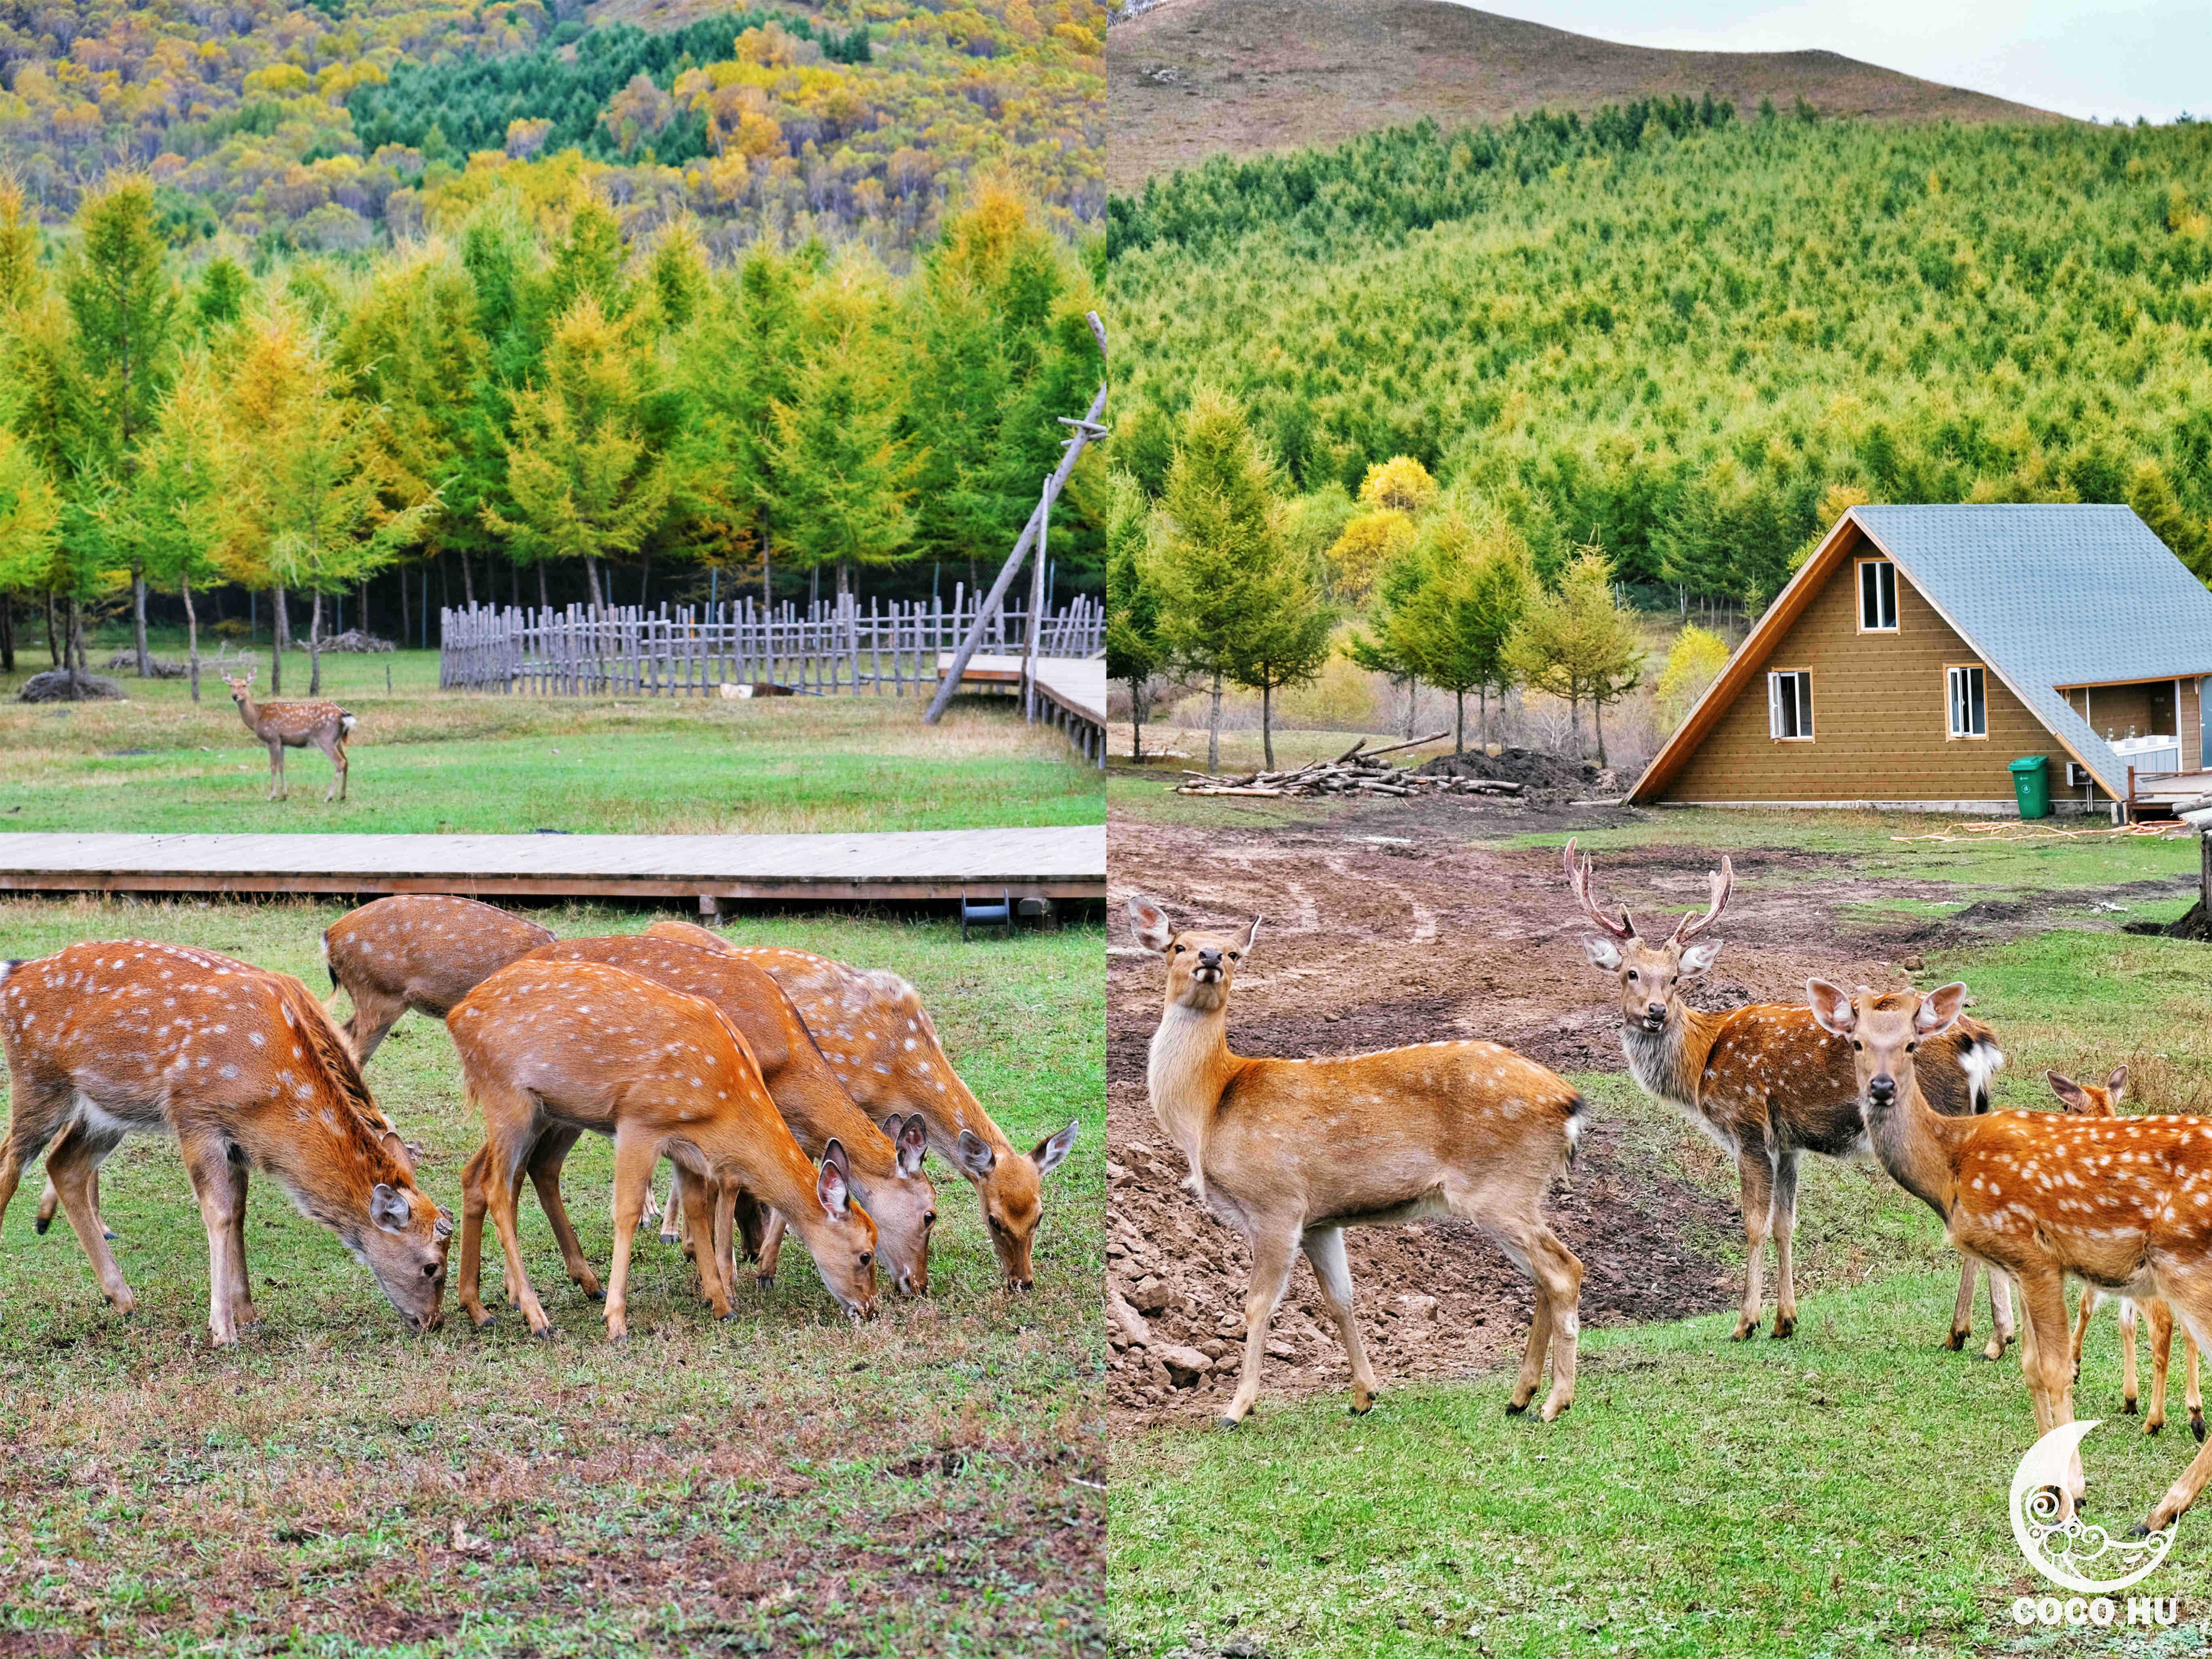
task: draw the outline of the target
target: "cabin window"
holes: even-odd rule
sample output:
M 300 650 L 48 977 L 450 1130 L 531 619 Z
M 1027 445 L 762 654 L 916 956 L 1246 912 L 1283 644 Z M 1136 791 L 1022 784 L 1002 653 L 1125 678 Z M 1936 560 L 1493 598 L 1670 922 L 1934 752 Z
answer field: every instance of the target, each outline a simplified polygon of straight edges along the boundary
M 1896 580 L 1894 563 L 1886 560 L 1863 560 L 1857 564 L 1860 594 L 1860 631 L 1896 631 L 1898 628 Z
M 1979 665 L 1953 665 L 1947 670 L 1949 712 L 1949 735 L 1954 738 L 1986 738 L 1987 732 L 1984 669 Z
M 1802 670 L 1769 672 L 1770 737 L 1781 740 L 1810 741 L 1814 736 L 1811 675 Z

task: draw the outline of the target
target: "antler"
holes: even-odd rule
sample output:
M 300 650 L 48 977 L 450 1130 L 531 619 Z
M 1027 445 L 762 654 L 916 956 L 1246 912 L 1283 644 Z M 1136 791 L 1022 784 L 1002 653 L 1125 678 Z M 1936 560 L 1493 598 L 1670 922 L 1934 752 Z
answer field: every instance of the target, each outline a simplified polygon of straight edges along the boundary
M 1617 923 L 1600 910 L 1591 894 L 1591 860 L 1587 854 L 1577 860 L 1576 841 L 1571 837 L 1564 851 L 1564 864 L 1571 888 L 1587 918 L 1616 940 L 1625 942 L 1637 937 L 1632 918 L 1624 906 Z
M 1711 927 L 1723 914 L 1731 893 L 1733 878 L 1732 860 L 1725 854 L 1720 870 L 1710 877 L 1711 897 L 1708 910 L 1703 918 L 1686 914 L 1678 924 L 1672 937 L 1674 942 L 1686 945 Z

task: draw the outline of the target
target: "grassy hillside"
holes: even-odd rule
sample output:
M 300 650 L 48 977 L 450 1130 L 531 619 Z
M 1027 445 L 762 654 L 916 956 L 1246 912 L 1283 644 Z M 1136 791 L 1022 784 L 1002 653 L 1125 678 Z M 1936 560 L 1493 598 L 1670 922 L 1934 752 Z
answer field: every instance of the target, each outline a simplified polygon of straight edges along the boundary
M 1361 132 L 1429 118 L 1453 125 L 1499 120 L 1541 108 L 1583 111 L 1644 97 L 1711 94 L 1751 109 L 1764 97 L 1787 109 L 1802 96 L 1822 114 L 1910 120 L 2051 120 L 2057 117 L 1976 93 L 1945 87 L 1822 51 L 1780 53 L 1692 52 L 1626 46 L 1436 0 L 1165 0 L 1111 29 L 1108 39 L 1109 183 L 1119 193 L 1220 153 L 1237 157 L 1291 146 L 1333 145 Z
M 2212 571 L 2212 129 L 1881 125 L 1747 116 L 1721 102 L 1679 99 L 1480 129 L 1399 128 L 1326 151 L 1206 166 L 1109 204 L 1109 289 L 1125 398 L 1116 459 L 1157 493 L 1178 413 L 1200 384 L 1241 396 L 1298 489 L 1357 488 L 1368 466 L 1399 453 L 1550 522 L 1553 537 L 1601 539 L 1622 577 L 1762 602 L 1843 501 L 2130 501 L 2199 570 Z
M 617 5 L 589 20 L 572 0 L 501 0 L 483 6 L 413 0 L 246 0 L 216 9 L 179 0 L 129 7 L 66 0 L 55 5 L 0 9 L 0 155 L 50 217 L 66 216 L 84 189 L 116 167 L 147 167 L 164 186 L 173 236 L 182 244 L 223 229 L 312 250 L 352 251 L 438 222 L 446 199 L 467 175 L 573 149 L 637 223 L 689 214 L 799 236 L 866 230 L 880 243 L 905 248 L 927 239 L 940 206 L 976 166 L 1002 165 L 1070 226 L 1094 218 L 1102 204 L 1103 9 L 1091 0 L 986 0 L 942 12 L 903 0 L 830 0 L 826 5 Z

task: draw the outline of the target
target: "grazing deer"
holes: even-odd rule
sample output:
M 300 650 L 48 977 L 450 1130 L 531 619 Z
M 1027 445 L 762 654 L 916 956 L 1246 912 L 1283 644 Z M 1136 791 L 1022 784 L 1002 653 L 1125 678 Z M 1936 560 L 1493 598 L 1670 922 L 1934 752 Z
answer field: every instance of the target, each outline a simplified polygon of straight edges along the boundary
M 520 1255 L 514 1204 L 522 1176 L 549 1137 L 562 1153 L 586 1129 L 615 1139 L 613 1262 L 605 1297 L 609 1339 L 627 1339 L 626 1296 L 631 1247 L 655 1163 L 667 1155 L 691 1176 L 683 1188 L 696 1237 L 713 1238 L 709 1203 L 726 1182 L 739 1185 L 783 1212 L 807 1244 L 826 1286 L 855 1321 L 874 1314 L 876 1226 L 853 1200 L 845 1149 L 831 1139 L 817 1172 L 776 1111 L 747 1043 L 713 1005 L 597 962 L 519 962 L 488 977 L 454 1008 L 447 1021 L 460 1056 L 466 1094 L 483 1114 L 487 1139 L 465 1170 L 458 1297 L 478 1328 L 491 1322 L 478 1292 L 483 1215 L 489 1210 L 504 1254 L 507 1276 L 533 1335 L 550 1336 L 551 1326 L 531 1285 Z M 702 1291 L 718 1316 L 732 1311 L 714 1248 L 696 1251 Z M 548 1209 L 570 1264 L 582 1260 L 558 1203 Z
M 244 1262 L 244 1221 L 248 1170 L 270 1172 L 306 1213 L 331 1228 L 372 1272 L 394 1308 L 418 1332 L 438 1328 L 451 1222 L 414 1184 L 410 1153 L 370 1097 L 345 1045 L 313 997 L 296 981 L 209 952 L 140 941 L 80 944 L 40 960 L 0 965 L 0 1031 L 13 1085 L 12 1113 L 0 1161 L 0 1216 L 29 1162 L 51 1147 L 46 1164 L 63 1206 L 109 1302 L 127 1314 L 137 1301 L 102 1237 L 92 1183 L 98 1166 L 131 1131 L 174 1133 L 200 1206 L 210 1250 L 210 1336 L 223 1346 L 258 1323 Z
M 1570 839 L 1564 854 L 1567 878 L 1584 917 L 1601 933 L 1583 941 L 1590 964 L 1616 977 L 1621 999 L 1622 1040 L 1631 1074 L 1645 1093 L 1675 1104 L 1737 1163 L 1747 1259 L 1746 1285 L 1733 1340 L 1755 1335 L 1762 1319 L 1764 1257 L 1770 1232 L 1776 1245 L 1778 1295 L 1773 1338 L 1791 1337 L 1796 1317 L 1792 1256 L 1799 1158 L 1804 1152 L 1839 1158 L 1863 1157 L 1868 1148 L 1849 1046 L 1824 1031 L 1807 1008 L 1759 1003 L 1712 1013 L 1690 1007 L 1682 994 L 1717 958 L 1722 941 L 1701 938 L 1722 915 L 1733 890 L 1732 860 L 1711 877 L 1711 902 L 1705 915 L 1687 915 L 1656 945 L 1639 935 L 1626 907 L 1614 920 L 1593 898 L 1591 863 Z M 1939 1113 L 1967 1115 L 1989 1109 L 1990 1078 L 2004 1063 L 1990 1027 L 1965 1018 L 1924 1055 L 1923 1085 Z M 1989 1285 L 1995 1331 L 1984 1353 L 2000 1358 L 2014 1333 L 2008 1288 L 1994 1278 Z M 1977 1268 L 1965 1262 L 1948 1346 L 1956 1352 L 1969 1336 Z
M 804 951 L 766 947 L 734 946 L 708 930 L 687 923 L 662 920 L 649 926 L 647 935 L 708 942 L 769 972 L 796 1006 L 841 1083 L 864 1112 L 879 1121 L 891 1114 L 921 1116 L 931 1142 L 972 1183 L 981 1201 L 994 1252 L 1009 1285 L 1021 1290 L 1031 1286 L 1033 1241 L 1042 1218 L 1042 1182 L 1062 1164 L 1077 1139 L 1080 1123 L 1073 1121 L 1024 1153 L 1013 1146 L 945 1059 L 915 988 L 890 971 L 858 969 Z
M 455 896 L 403 894 L 379 899 L 349 912 L 322 933 L 322 954 L 334 993 L 343 988 L 353 1006 L 343 1030 L 359 1064 L 365 1066 L 391 1028 L 409 1008 L 441 1021 L 486 976 L 556 938 L 550 929 L 481 902 Z
M 2156 1435 L 2163 1428 L 2174 1323 L 2172 1310 L 2160 1297 L 2148 1297 L 2139 1305 L 2149 1322 L 2153 1376 L 2151 1401 L 2143 1427 L 2147 1435 Z M 2056 1071 L 2046 1072 L 2046 1079 L 2067 1112 L 2089 1118 L 2114 1118 L 2127 1088 L 2128 1067 L 2123 1065 L 2114 1069 L 2103 1086 L 2075 1084 Z M 2130 1415 L 2138 1410 L 2139 1381 L 2136 1355 L 2137 1301 L 2124 1296 L 2118 1297 L 2118 1324 L 2122 1337 L 2124 1410 Z M 2201 1395 L 2199 1351 L 2194 1337 L 2185 1331 L 2186 1403 L 2195 1438 L 2202 1443 L 2208 1436 Z M 2093 1316 L 2107 1297 L 2105 1291 L 2086 1283 L 2070 1347 L 2074 1381 L 2079 1382 L 2084 1340 Z
M 345 798 L 348 774 L 345 743 L 358 718 L 331 701 L 256 702 L 250 691 L 255 672 L 250 668 L 243 679 L 222 676 L 246 726 L 268 746 L 272 781 L 269 799 L 283 799 L 288 793 L 284 774 L 284 748 L 317 746 L 331 760 L 335 775 L 325 802 Z
M 1341 1230 L 1453 1213 L 1481 1227 L 1535 1283 L 1535 1309 L 1509 1412 L 1523 1412 L 1537 1393 L 1549 1345 L 1553 1385 L 1539 1413 L 1548 1422 L 1571 1406 L 1583 1266 L 1547 1224 L 1541 1207 L 1551 1181 L 1573 1161 L 1585 1103 L 1572 1086 L 1549 1071 L 1491 1042 L 1441 1042 L 1349 1057 L 1295 1060 L 1237 1056 L 1227 1046 L 1224 1019 L 1235 975 L 1256 936 L 1257 916 L 1239 933 L 1177 932 L 1158 906 L 1133 895 L 1128 909 L 1139 940 L 1167 961 L 1165 1006 L 1151 1047 L 1146 1081 L 1155 1115 L 1190 1164 L 1189 1186 L 1210 1211 L 1246 1238 L 1253 1255 L 1241 1381 L 1224 1419 L 1236 1425 L 1255 1401 L 1267 1328 L 1300 1249 L 1311 1263 L 1352 1364 L 1353 1413 L 1370 1408 L 1377 1385 L 1360 1340 Z
M 1823 1027 L 1850 1043 L 1872 1149 L 1891 1176 L 1942 1218 L 1951 1245 L 2003 1271 L 2021 1289 L 2023 1366 L 2039 1437 L 2073 1420 L 2065 1278 L 2141 1301 L 2160 1296 L 2200 1344 L 2212 1334 L 2212 1118 L 2184 1116 L 2081 1117 L 2064 1113 L 2005 1111 L 1972 1117 L 1942 1116 L 1929 1107 L 1917 1076 L 1920 1052 L 1956 1023 L 1966 991 L 1957 982 L 1929 993 L 1851 994 L 1817 978 L 1808 981 L 1808 1002 Z M 2142 1529 L 2157 1532 L 2191 1505 L 2212 1473 L 2212 1445 L 2204 1446 L 2152 1510 Z M 2077 1456 L 2062 1492 L 2062 1516 L 2084 1490 Z
M 927 1145 L 926 1127 L 918 1118 L 891 1116 L 880 1129 L 867 1119 L 836 1079 L 796 1010 L 769 974 L 742 957 L 678 939 L 634 936 L 566 940 L 544 945 L 528 954 L 526 962 L 588 961 L 611 966 L 714 1005 L 747 1042 L 776 1109 L 808 1156 L 819 1158 L 835 1139 L 847 1152 L 852 1194 L 877 1226 L 880 1264 L 902 1291 L 920 1296 L 927 1291 L 929 1238 L 936 1218 L 934 1190 L 921 1170 Z M 763 1283 L 773 1278 L 784 1225 L 780 1208 L 763 1218 L 761 1234 L 748 1243 Z M 533 1159 L 529 1172 L 549 1216 L 560 1203 L 559 1165 Z M 717 1246 L 731 1237 L 732 1218 L 718 1216 Z M 681 1210 L 681 1192 L 672 1194 L 665 1212 L 673 1218 Z M 720 1262 L 726 1277 L 734 1267 L 726 1254 Z M 573 1230 L 556 1224 L 556 1234 L 573 1238 Z

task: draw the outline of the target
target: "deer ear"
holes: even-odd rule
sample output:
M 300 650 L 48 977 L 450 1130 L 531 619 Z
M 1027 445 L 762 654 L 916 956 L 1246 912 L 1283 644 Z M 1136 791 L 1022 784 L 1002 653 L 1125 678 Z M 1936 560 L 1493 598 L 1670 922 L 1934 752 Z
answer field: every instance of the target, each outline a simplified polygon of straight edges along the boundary
M 388 1156 L 412 1177 L 416 1158 L 420 1155 L 421 1148 L 404 1141 L 396 1130 L 386 1130 L 380 1138 L 380 1145 Z
M 921 1170 L 927 1148 L 927 1127 L 920 1114 L 916 1113 L 906 1118 L 894 1139 L 896 1142 L 897 1167 L 902 1176 L 914 1176 Z
M 956 1143 L 955 1158 L 961 1169 L 972 1177 L 981 1179 L 988 1176 L 995 1165 L 996 1155 L 993 1148 L 970 1130 L 963 1129 Z
M 1915 1028 L 1923 1036 L 1933 1036 L 1948 1030 L 1956 1021 L 1963 1009 L 1967 990 L 1964 982 L 1954 982 L 1925 994 L 1915 1018 Z
M 2106 1087 L 2112 1098 L 2112 1103 L 2117 1106 L 2126 1088 L 2129 1077 L 2129 1068 L 2124 1063 L 2115 1068 L 2109 1076 Z
M 398 1233 L 405 1232 L 411 1217 L 411 1208 L 406 1193 L 388 1184 L 379 1182 L 373 1190 L 369 1213 L 372 1223 L 380 1230 Z
M 1717 958 L 1723 942 L 1717 939 L 1701 939 L 1682 949 L 1680 959 L 1680 969 L 1683 974 L 1692 975 L 1701 974 L 1708 969 Z
M 2088 1109 L 2088 1101 L 2084 1092 L 2078 1085 L 2054 1070 L 2046 1071 L 2046 1079 L 2066 1110 L 2071 1113 L 2086 1113 Z
M 1127 909 L 1135 934 L 1140 945 L 1157 953 L 1164 953 L 1172 941 L 1173 929 L 1164 912 L 1157 905 L 1140 896 L 1132 894 L 1127 900 Z
M 1243 943 L 1240 948 L 1242 953 L 1249 956 L 1253 947 L 1262 917 L 1255 914 L 1248 922 Z
M 842 1175 L 849 1178 L 850 1164 L 848 1153 L 841 1140 L 833 1135 L 825 1144 L 822 1161 L 824 1165 L 836 1167 Z
M 1598 936 L 1586 936 L 1582 942 L 1586 957 L 1594 967 L 1604 971 L 1616 972 L 1622 967 L 1624 959 L 1620 950 L 1612 940 Z
M 1815 976 L 1807 981 L 1808 1005 L 1817 1022 L 1824 1030 L 1840 1036 L 1849 1036 L 1856 1024 L 1856 1012 L 1849 995 L 1839 987 Z
M 1079 1129 L 1079 1121 L 1072 1121 L 1061 1130 L 1039 1142 L 1030 1154 L 1040 1177 L 1049 1176 L 1065 1159 L 1077 1139 Z
M 842 1220 L 849 1212 L 849 1184 L 838 1162 L 833 1162 L 825 1155 L 817 1176 L 817 1199 L 831 1220 Z M 833 1140 L 830 1144 L 834 1148 L 838 1144 Z

